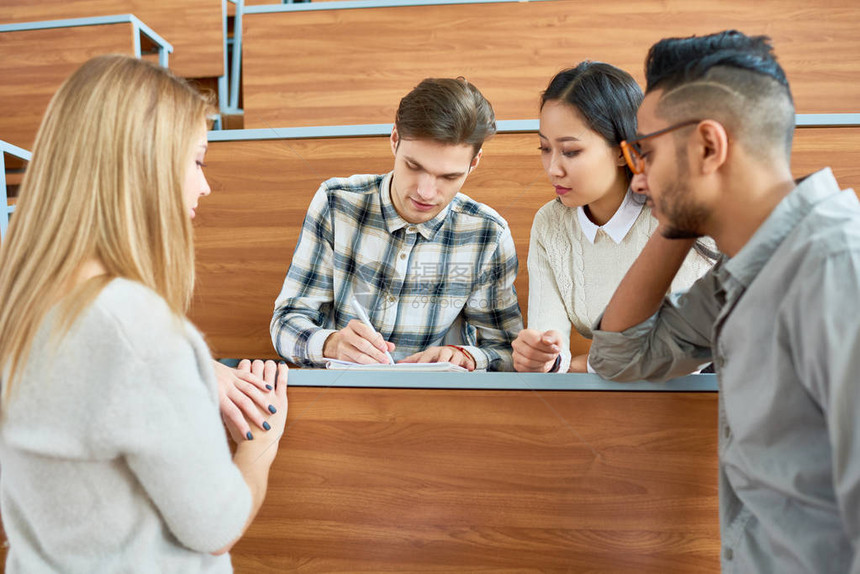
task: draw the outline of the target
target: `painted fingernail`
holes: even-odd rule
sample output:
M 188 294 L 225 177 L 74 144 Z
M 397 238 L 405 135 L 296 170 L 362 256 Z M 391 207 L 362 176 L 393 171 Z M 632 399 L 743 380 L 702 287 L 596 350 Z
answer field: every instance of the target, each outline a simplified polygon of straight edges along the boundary
M 268 422 L 265 422 L 264 420 L 262 427 L 267 431 L 271 429 L 271 427 Z
M 249 430 L 246 434 L 247 441 L 248 440 L 253 440 L 254 437 L 250 431 Z
M 271 412 L 270 413 L 274 414 L 278 411 L 277 410 L 274 406 L 270 404 L 267 409 Z
M 272 389 L 273 391 L 273 387 L 271 385 L 267 384 L 265 385 L 267 389 L 271 391 Z

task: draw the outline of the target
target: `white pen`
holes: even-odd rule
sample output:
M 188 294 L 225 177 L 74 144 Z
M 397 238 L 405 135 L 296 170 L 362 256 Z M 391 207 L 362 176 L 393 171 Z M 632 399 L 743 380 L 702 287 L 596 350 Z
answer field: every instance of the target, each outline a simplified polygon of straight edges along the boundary
M 352 297 L 352 304 L 355 311 L 359 318 L 365 325 L 369 327 L 376 332 L 376 330 L 370 321 L 369 317 L 363 307 L 359 303 L 354 295 Z M 390 353 L 386 349 L 385 354 L 391 364 L 395 364 L 394 360 Z

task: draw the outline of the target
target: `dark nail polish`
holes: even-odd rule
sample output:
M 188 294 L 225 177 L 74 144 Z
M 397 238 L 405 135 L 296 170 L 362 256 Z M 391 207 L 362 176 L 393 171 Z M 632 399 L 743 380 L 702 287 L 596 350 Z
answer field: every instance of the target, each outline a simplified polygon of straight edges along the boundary
M 267 384 L 265 385 L 267 389 L 271 391 L 272 389 L 273 391 L 273 387 L 271 385 Z
M 267 431 L 271 429 L 271 427 L 268 422 L 265 422 L 264 420 L 262 427 Z
M 246 433 L 246 436 L 247 440 L 253 440 L 253 436 L 251 432 L 250 431 Z
M 267 409 L 271 412 L 270 413 L 274 414 L 278 411 L 277 410 L 274 406 L 270 404 Z

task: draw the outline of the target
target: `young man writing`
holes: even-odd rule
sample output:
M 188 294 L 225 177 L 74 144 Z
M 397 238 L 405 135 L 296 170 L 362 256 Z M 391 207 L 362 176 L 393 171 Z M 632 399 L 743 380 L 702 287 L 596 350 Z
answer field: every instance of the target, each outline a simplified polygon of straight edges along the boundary
M 479 164 L 483 142 L 496 131 L 492 107 L 474 86 L 462 79 L 426 79 L 401 100 L 390 140 L 394 158 L 394 171 L 383 175 L 357 175 L 325 181 L 312 199 L 284 285 L 276 303 L 270 330 L 274 345 L 281 357 L 305 366 L 322 366 L 328 358 L 363 363 L 388 363 L 387 351 L 399 362 L 451 362 L 469 369 L 509 370 L 511 366 L 511 342 L 523 325 L 513 285 L 517 270 L 516 252 L 507 223 L 495 211 L 459 193 L 470 172 Z M 366 310 L 371 326 L 361 321 L 356 302 Z
M 720 512 L 723 572 L 860 572 L 857 550 L 860 539 L 860 332 L 860 206 L 853 190 L 841 190 L 828 168 L 795 182 L 789 166 L 795 112 L 788 83 L 766 39 L 730 31 L 703 37 L 663 40 L 652 47 L 646 63 L 647 91 L 637 117 L 640 136 L 622 145 L 636 175 L 632 188 L 646 194 L 661 225 L 618 288 L 596 328 L 589 361 L 600 375 L 614 380 L 663 380 L 685 374 L 713 359 L 719 383 Z M 711 235 L 726 256 L 686 293 L 663 297 L 695 237 Z

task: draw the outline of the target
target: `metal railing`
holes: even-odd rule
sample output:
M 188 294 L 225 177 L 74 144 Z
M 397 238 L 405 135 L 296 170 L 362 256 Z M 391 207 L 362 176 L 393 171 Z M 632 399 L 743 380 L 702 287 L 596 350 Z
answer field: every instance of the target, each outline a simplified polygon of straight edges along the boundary
M 241 68 L 243 15 L 248 14 L 356 9 L 364 9 L 440 5 L 539 2 L 552 0 L 351 0 L 314 3 L 306 2 L 295 3 L 290 0 L 282 0 L 282 4 L 260 5 L 246 7 L 243 0 L 222 0 L 224 19 L 223 25 L 225 42 L 224 57 L 224 65 L 225 75 L 219 78 L 219 94 L 220 110 L 222 114 L 238 114 L 243 112 L 238 106 L 240 88 Z M 228 39 L 227 12 L 226 6 L 228 1 L 236 6 L 232 41 Z M 232 61 L 228 64 L 228 52 L 232 47 Z
M 132 24 L 135 56 L 139 59 L 142 55 L 141 37 L 147 38 L 155 44 L 158 50 L 159 64 L 164 67 L 168 67 L 168 55 L 174 51 L 172 45 L 155 32 L 133 14 L 116 15 L 45 21 L 28 22 L 0 25 L 0 33 L 20 31 L 90 26 L 128 23 Z
M 225 141 L 287 139 L 381 136 L 390 135 L 393 125 L 392 123 L 380 124 L 339 125 L 231 130 L 209 133 L 209 141 Z M 834 114 L 795 114 L 796 127 L 808 128 L 821 127 L 860 127 L 860 113 L 838 113 Z M 539 126 L 539 119 L 528 120 L 497 120 L 497 133 L 537 133 Z

